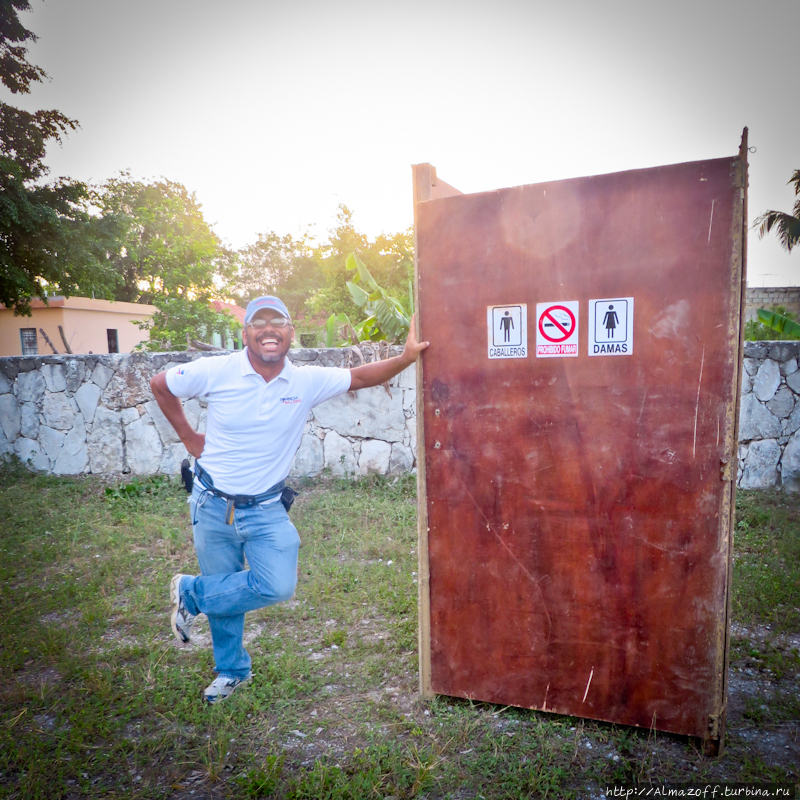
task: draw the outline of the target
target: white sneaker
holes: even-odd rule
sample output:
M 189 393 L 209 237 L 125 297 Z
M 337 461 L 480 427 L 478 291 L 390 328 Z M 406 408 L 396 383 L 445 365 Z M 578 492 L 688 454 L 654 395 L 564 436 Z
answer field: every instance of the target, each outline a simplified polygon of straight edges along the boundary
M 189 612 L 185 604 L 180 597 L 180 582 L 183 577 L 192 577 L 181 574 L 175 574 L 171 580 L 170 587 L 170 599 L 173 605 L 171 617 L 171 624 L 174 635 L 179 642 L 184 643 L 188 643 L 191 638 L 191 629 L 195 616 Z
M 242 679 L 235 678 L 227 676 L 219 676 L 213 680 L 211 684 L 204 690 L 203 697 L 206 703 L 213 704 L 223 701 L 228 697 L 240 686 L 250 682 L 252 678 L 252 673 L 248 673 L 246 677 Z

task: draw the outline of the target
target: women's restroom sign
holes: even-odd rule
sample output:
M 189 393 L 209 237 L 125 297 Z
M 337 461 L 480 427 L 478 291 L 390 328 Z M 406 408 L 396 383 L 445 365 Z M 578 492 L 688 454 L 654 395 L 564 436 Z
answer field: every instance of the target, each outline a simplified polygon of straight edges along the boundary
M 597 299 L 589 301 L 589 331 L 588 352 L 589 356 L 617 355 L 633 355 L 633 315 L 634 297 L 622 298 Z
M 564 301 L 559 303 L 538 303 L 536 315 L 537 323 L 537 334 L 536 357 L 576 357 L 578 353 L 578 333 L 579 301 Z
M 528 354 L 527 341 L 527 304 L 521 304 L 487 307 L 488 343 L 488 359 L 517 358 L 526 358 Z

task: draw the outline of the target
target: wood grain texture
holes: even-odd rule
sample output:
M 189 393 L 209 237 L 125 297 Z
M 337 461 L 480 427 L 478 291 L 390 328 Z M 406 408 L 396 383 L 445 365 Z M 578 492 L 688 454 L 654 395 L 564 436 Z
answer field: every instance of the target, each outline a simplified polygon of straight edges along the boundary
M 431 684 L 429 580 L 426 479 L 424 449 L 424 417 L 419 413 L 416 417 L 418 456 L 417 483 L 418 529 L 418 621 L 419 687 L 421 696 L 428 699 L 434 696 Z M 450 185 L 437 179 L 435 167 L 428 163 L 412 165 L 412 177 L 415 241 L 415 308 L 419 297 L 416 233 L 417 227 L 417 204 L 422 201 L 460 195 L 459 191 Z M 422 397 L 424 353 L 416 362 L 417 408 L 421 407 Z M 419 317 L 416 321 L 418 340 L 423 340 Z
M 418 202 L 416 210 L 420 329 L 432 346 L 426 351 L 420 384 L 424 443 L 424 495 L 430 587 L 430 687 L 433 692 L 647 727 L 708 738 L 710 721 L 723 712 L 732 483 L 722 479 L 722 466 L 733 462 L 740 344 L 741 256 L 742 197 L 740 160 L 728 158 Z M 588 300 L 635 297 L 633 356 L 587 357 Z M 535 358 L 535 303 L 580 301 L 578 358 Z M 530 355 L 524 359 L 488 360 L 486 306 L 527 303 Z

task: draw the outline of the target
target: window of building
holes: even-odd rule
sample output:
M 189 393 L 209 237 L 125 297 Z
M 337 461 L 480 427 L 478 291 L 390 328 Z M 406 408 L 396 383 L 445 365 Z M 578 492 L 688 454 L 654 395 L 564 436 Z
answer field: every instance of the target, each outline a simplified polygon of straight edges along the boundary
M 38 355 L 38 345 L 36 328 L 20 328 L 22 355 Z
M 110 353 L 119 353 L 118 336 L 118 329 L 107 329 L 108 351 Z

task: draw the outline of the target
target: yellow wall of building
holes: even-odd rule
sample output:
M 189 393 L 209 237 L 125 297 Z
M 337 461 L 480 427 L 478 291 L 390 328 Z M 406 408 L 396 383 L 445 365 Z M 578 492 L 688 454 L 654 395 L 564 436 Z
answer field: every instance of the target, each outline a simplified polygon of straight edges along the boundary
M 120 353 L 130 352 L 140 342 L 148 339 L 150 335 L 133 324 L 133 320 L 145 320 L 155 312 L 155 306 L 77 297 L 49 297 L 49 308 L 40 301 L 32 303 L 32 317 L 14 316 L 13 311 L 0 306 L 0 356 L 14 356 L 22 355 L 20 328 L 36 328 L 38 354 L 45 355 L 54 353 L 38 329 L 43 329 L 61 355 L 66 352 L 58 328 L 60 324 L 73 353 L 88 353 L 103 354 L 109 352 L 107 330 L 116 328 Z

